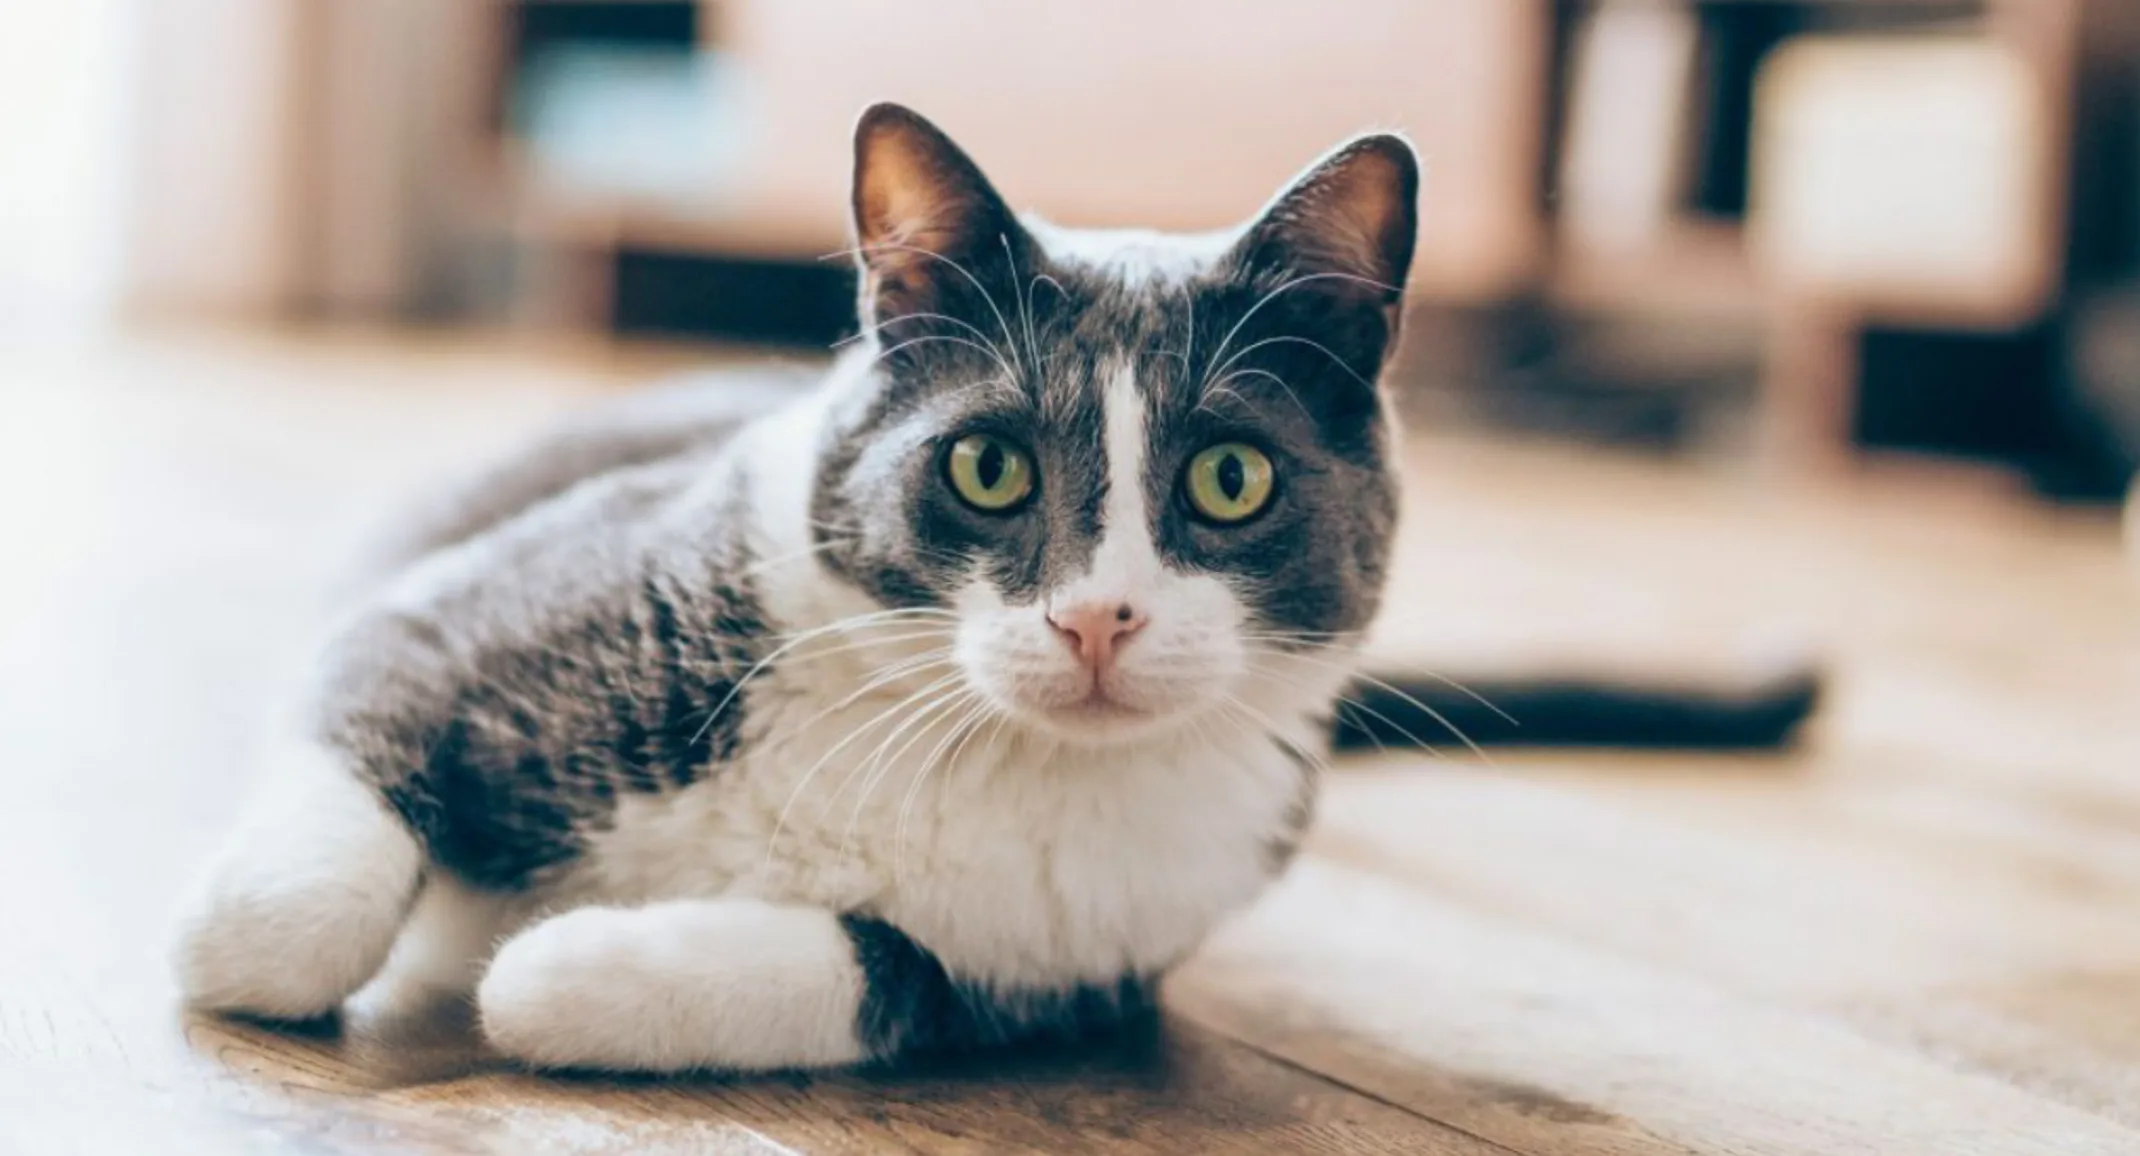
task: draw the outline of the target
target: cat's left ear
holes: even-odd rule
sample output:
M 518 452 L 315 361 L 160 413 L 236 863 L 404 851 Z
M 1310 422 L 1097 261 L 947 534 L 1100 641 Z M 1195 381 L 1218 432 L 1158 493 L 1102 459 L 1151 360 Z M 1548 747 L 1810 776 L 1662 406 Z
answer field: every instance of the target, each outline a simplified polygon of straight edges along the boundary
M 1355 137 L 1312 164 L 1268 205 L 1245 232 L 1231 254 L 1236 273 L 1259 282 L 1297 282 L 1288 294 L 1301 293 L 1335 304 L 1374 307 L 1385 314 L 1393 338 L 1416 241 L 1420 168 L 1413 147 L 1402 137 L 1384 133 Z
M 960 313 L 961 297 L 996 279 L 1009 266 L 1027 267 L 1033 258 L 1033 242 L 973 160 L 940 129 L 910 108 L 882 102 L 865 110 L 856 128 L 852 207 L 863 281 L 861 305 L 865 324 L 885 324 L 912 313 Z

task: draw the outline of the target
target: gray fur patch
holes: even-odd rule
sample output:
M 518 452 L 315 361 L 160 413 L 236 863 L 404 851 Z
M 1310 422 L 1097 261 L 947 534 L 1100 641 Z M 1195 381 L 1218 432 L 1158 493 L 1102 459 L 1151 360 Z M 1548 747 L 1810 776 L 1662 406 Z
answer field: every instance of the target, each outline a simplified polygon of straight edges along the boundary
M 619 795 L 661 793 L 688 785 L 733 755 L 751 697 L 735 683 L 770 649 L 740 533 L 741 477 L 713 446 L 700 445 L 672 458 L 597 476 L 407 568 L 386 604 L 359 617 L 329 649 L 317 710 L 319 734 L 344 753 L 418 835 L 435 863 L 473 885 L 498 891 L 528 887 L 580 854 L 585 835 L 606 825 Z M 726 488 L 697 484 L 723 471 L 733 474 Z M 675 528 L 690 528 L 689 549 L 676 549 Z

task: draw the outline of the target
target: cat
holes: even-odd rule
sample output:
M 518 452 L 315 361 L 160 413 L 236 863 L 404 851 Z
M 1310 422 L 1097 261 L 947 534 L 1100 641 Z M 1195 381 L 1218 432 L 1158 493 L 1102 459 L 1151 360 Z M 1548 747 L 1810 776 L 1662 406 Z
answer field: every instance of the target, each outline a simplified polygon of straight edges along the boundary
M 1419 163 L 1402 137 L 1364 134 L 1314 161 L 1245 226 L 1206 235 L 1070 230 L 1014 213 L 964 151 L 914 111 L 880 103 L 859 118 L 852 195 L 862 336 L 812 385 L 741 375 L 642 395 L 525 450 L 408 523 L 325 648 L 303 712 L 279 734 L 260 793 L 185 913 L 174 960 L 184 999 L 200 1009 L 292 1021 L 331 1014 L 360 989 L 387 1008 L 470 1000 L 489 1045 L 528 1066 L 656 1072 L 820 1068 L 1036 1041 L 1074 1040 L 1149 1018 L 1156 980 L 1286 867 L 1309 820 L 1340 697 L 1373 711 L 1337 737 L 1379 741 L 1435 721 L 1436 706 L 1384 680 L 1354 695 L 1358 647 L 1384 598 L 1399 496 L 1391 405 L 1379 381 L 1396 343 L 1415 242 Z M 1782 701 L 1767 694 L 1709 704 L 1725 716 Z

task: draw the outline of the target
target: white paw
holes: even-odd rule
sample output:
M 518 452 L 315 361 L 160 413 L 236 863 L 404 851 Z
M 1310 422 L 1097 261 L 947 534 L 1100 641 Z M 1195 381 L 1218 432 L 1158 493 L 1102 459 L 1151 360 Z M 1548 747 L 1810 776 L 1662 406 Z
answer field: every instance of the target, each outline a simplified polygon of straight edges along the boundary
M 476 1000 L 484 1034 L 502 1054 L 542 1067 L 632 1067 L 631 1058 L 654 1043 L 661 1025 L 632 1025 L 615 985 L 630 982 L 622 934 L 631 914 L 619 909 L 587 908 L 548 919 L 510 939 L 496 954 L 478 987 Z
M 539 1067 L 658 1071 L 701 1069 L 756 1070 L 853 1063 L 863 1056 L 853 1028 L 861 978 L 844 933 L 830 913 L 739 900 L 663 904 L 639 909 L 587 908 L 551 918 L 506 942 L 477 991 L 477 1005 L 485 1035 L 502 1054 Z
M 338 966 L 333 951 L 323 952 L 291 935 L 287 913 L 274 897 L 222 889 L 197 900 L 182 923 L 173 966 L 186 1003 L 205 1010 L 246 1013 L 277 1019 L 308 1020 L 333 1011 L 352 988 L 349 966 Z
M 363 787 L 312 753 L 305 764 L 274 768 L 290 776 L 270 784 L 190 900 L 181 916 L 173 964 L 185 1001 L 200 1008 L 286 1019 L 308 1019 L 330 1012 L 377 971 L 391 948 L 422 861 L 413 839 Z

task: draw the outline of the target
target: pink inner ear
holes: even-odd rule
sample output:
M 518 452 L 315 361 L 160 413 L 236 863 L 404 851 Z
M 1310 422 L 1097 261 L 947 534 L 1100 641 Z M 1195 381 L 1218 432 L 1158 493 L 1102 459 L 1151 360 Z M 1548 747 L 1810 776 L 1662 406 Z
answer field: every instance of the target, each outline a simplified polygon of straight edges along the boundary
M 947 271 L 961 266 L 972 269 L 985 244 L 992 252 L 999 235 L 1016 231 L 1017 225 L 982 173 L 955 143 L 923 118 L 899 106 L 881 105 L 866 111 L 857 131 L 853 202 L 860 257 L 868 278 L 866 308 L 881 316 L 930 311 Z
M 951 201 L 936 170 L 900 132 L 881 132 L 866 144 L 858 167 L 856 196 L 859 232 L 862 243 L 924 244 L 931 231 L 944 232 L 943 223 L 950 215 Z
M 870 108 L 857 130 L 854 204 L 858 237 L 862 244 L 910 245 L 939 250 L 957 242 L 997 201 L 980 170 L 945 134 L 917 115 L 896 105 Z
M 1400 291 L 1409 269 L 1416 225 L 1418 185 L 1417 166 L 1409 145 L 1392 136 L 1374 136 L 1354 142 L 1314 166 L 1278 199 L 1250 235 L 1281 247 L 1288 265 L 1302 274 L 1329 273 L 1359 278 L 1387 292 Z
M 1349 271 L 1389 284 L 1384 252 L 1385 239 L 1404 213 L 1402 188 L 1405 182 L 1399 169 L 1380 153 L 1370 152 L 1353 157 L 1333 174 L 1333 180 L 1318 196 L 1328 217 L 1323 230 L 1332 255 Z

